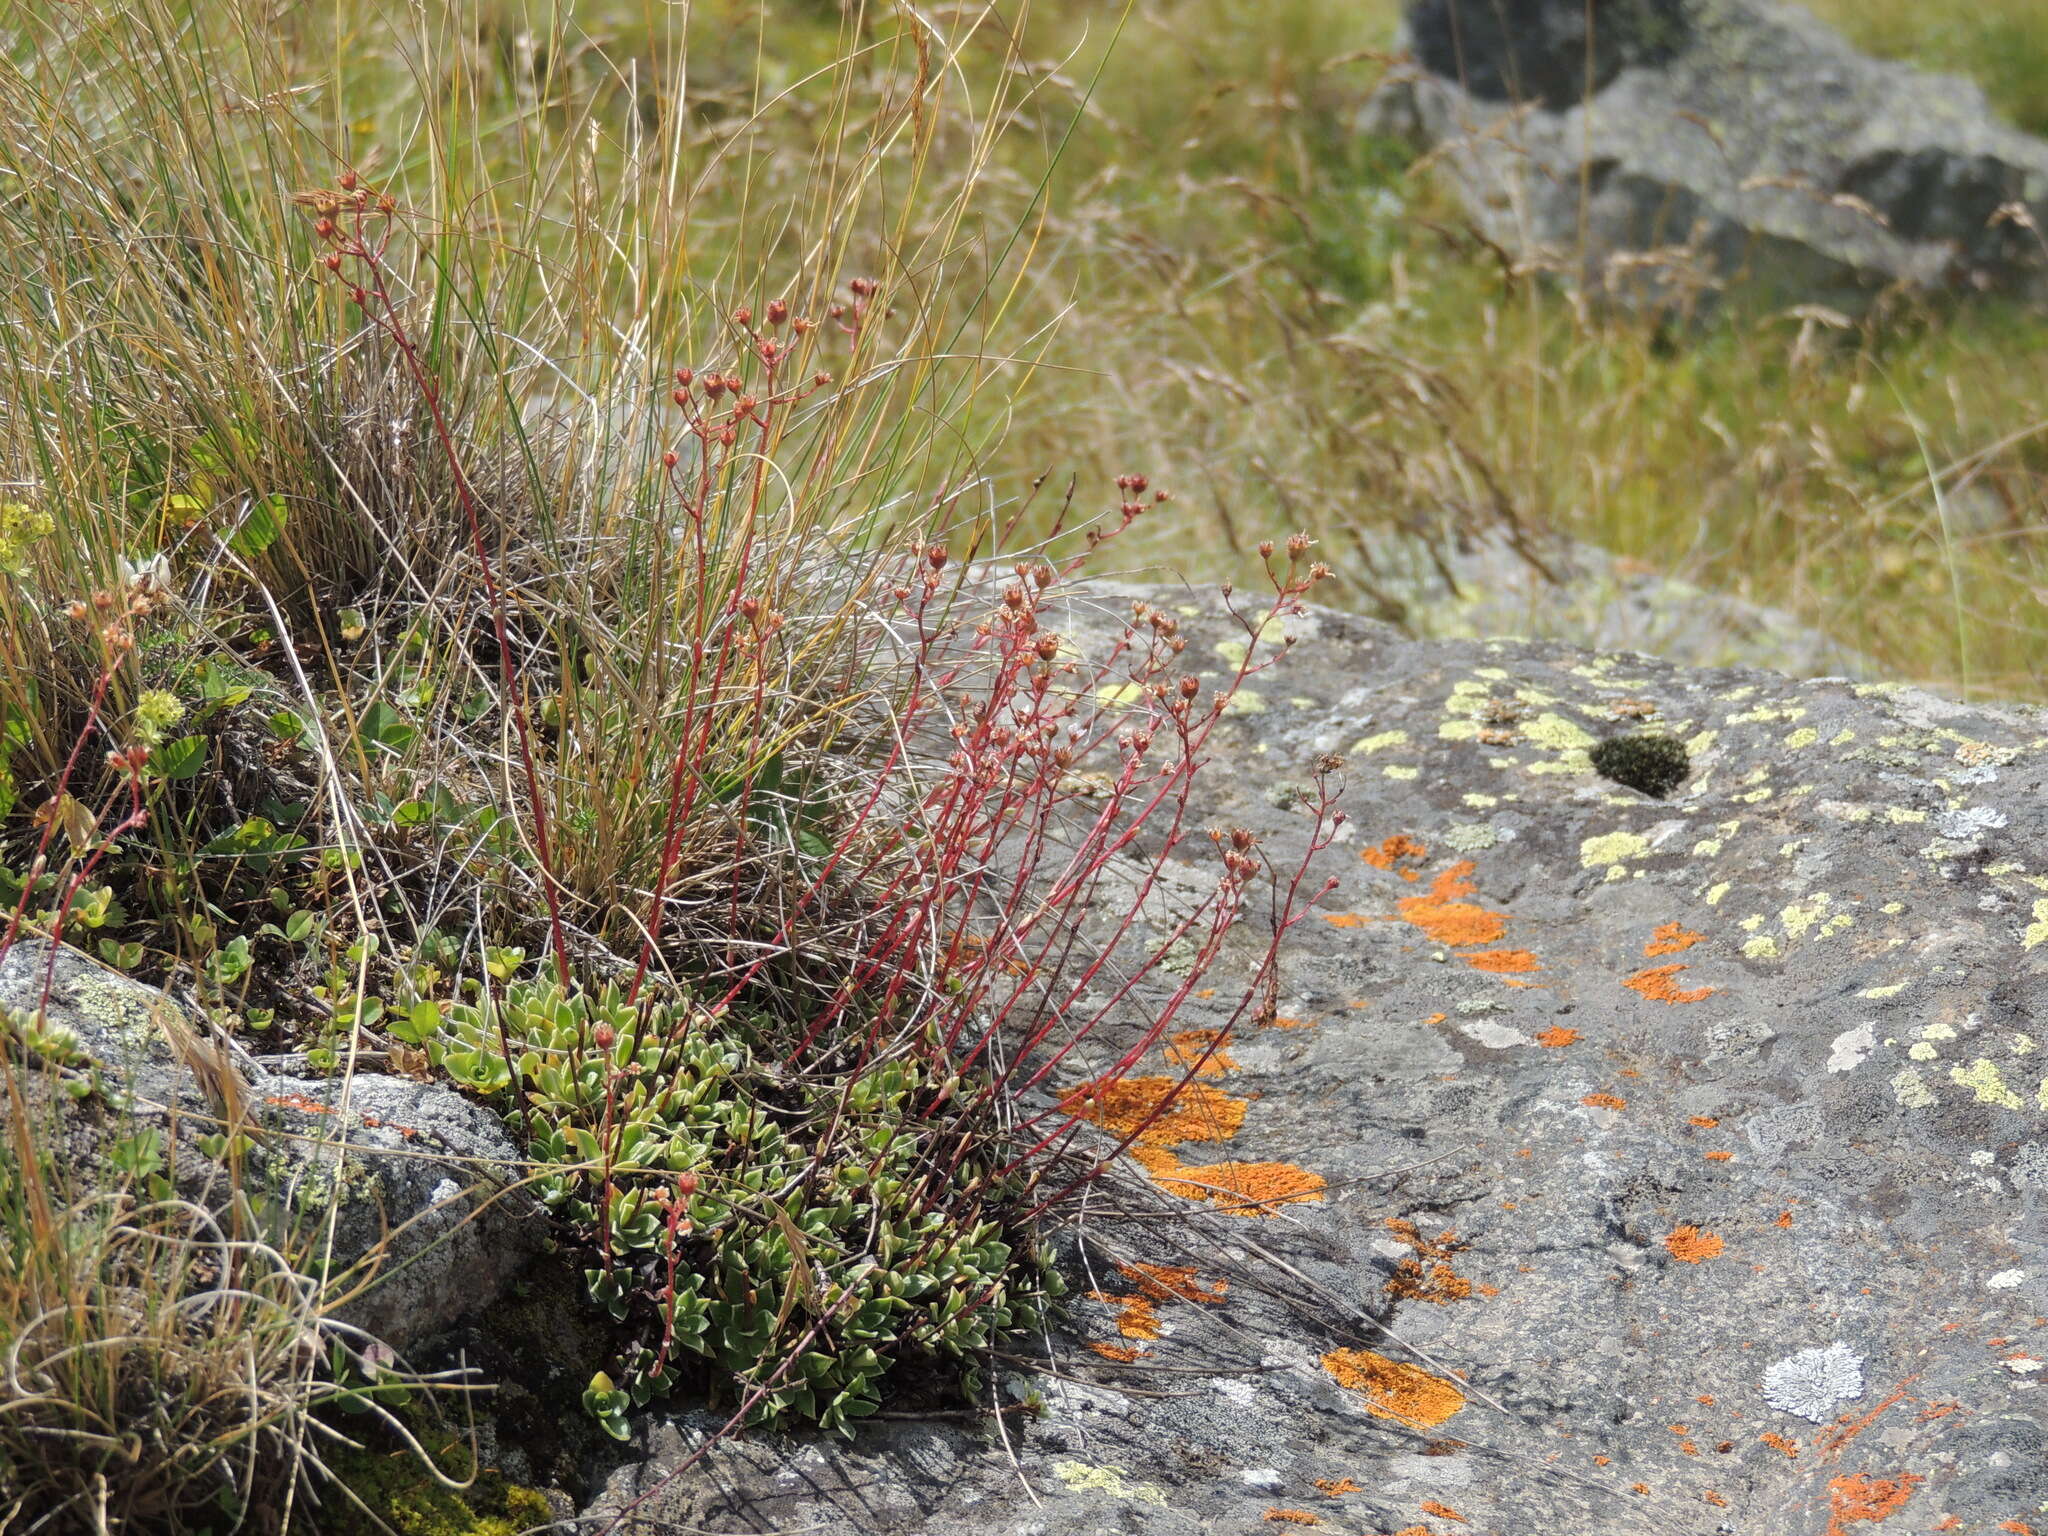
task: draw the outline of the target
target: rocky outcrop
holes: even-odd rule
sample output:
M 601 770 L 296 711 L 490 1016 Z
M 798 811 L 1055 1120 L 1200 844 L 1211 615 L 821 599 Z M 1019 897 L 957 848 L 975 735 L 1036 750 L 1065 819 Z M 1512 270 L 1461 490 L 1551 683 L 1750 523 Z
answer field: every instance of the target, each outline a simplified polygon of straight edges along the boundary
M 2048 1490 L 2048 714 L 1960 705 L 1902 688 L 1673 665 L 1524 641 L 1416 641 L 1360 619 L 1315 611 L 1295 622 L 1297 649 L 1221 727 L 1193 826 L 1251 826 L 1275 867 L 1288 868 L 1309 835 L 1301 788 L 1323 754 L 1346 760 L 1350 831 L 1319 863 L 1339 886 L 1298 932 L 1273 1016 L 1240 1024 L 1215 1058 L 1216 1134 L 1156 1148 L 1095 1200 L 1075 1248 L 1075 1314 L 1040 1357 L 1001 1365 L 1002 1419 L 877 1423 L 852 1444 L 761 1436 L 696 1455 L 715 1415 L 658 1418 L 587 1508 L 583 1531 L 1240 1532 L 1286 1529 L 1480 1536 L 2042 1530 Z M 1656 800 L 1592 771 L 1598 741 L 1645 729 L 1686 743 L 1690 774 Z M 1216 671 L 1240 634 L 1207 601 L 1154 592 Z M 1262 1211 L 1219 1208 L 1222 1187 L 1288 1195 Z
M 509 1189 L 519 1162 L 495 1115 L 444 1087 L 368 1072 L 338 1079 L 289 1077 L 263 1071 L 164 993 L 107 969 L 68 945 L 52 948 L 33 936 L 20 938 L 0 959 L 0 1011 L 42 1060 L 21 1079 L 31 1091 L 29 1110 L 59 1127 L 59 1162 L 73 1172 L 101 1167 L 117 1143 L 154 1130 L 165 1169 L 185 1196 L 217 1204 L 227 1193 L 221 1158 L 226 1137 L 242 1138 L 243 1185 L 288 1251 L 323 1259 L 340 1306 L 337 1316 L 402 1351 L 422 1343 L 464 1313 L 489 1303 L 535 1251 L 543 1233 L 533 1205 Z M 0 1097 L 0 1124 L 10 1111 Z
M 1526 259 L 1579 272 L 1590 286 L 1631 299 L 1683 300 L 1738 282 L 1772 299 L 1853 306 L 1892 283 L 1920 289 L 2006 288 L 2048 298 L 2048 264 L 2035 223 L 2048 225 L 2048 144 L 1998 122 L 1974 83 L 1864 57 L 1803 10 L 1762 0 L 1415 0 L 1408 12 L 1406 44 L 1416 63 L 1390 80 L 1370 109 L 1369 126 L 1418 136 L 1486 236 Z

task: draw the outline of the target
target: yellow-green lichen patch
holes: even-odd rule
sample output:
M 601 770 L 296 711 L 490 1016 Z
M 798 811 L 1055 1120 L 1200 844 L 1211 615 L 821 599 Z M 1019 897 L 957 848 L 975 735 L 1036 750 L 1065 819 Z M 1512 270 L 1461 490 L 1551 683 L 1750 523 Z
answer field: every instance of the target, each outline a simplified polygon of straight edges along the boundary
M 1445 721 L 1438 727 L 1437 736 L 1441 739 L 1451 741 L 1468 741 L 1477 739 L 1479 727 L 1476 721 L 1468 718 L 1453 718 Z
M 1910 980 L 1874 987 L 1860 991 L 1859 996 L 1866 999 L 1883 999 L 1896 996 L 1910 985 Z
M 1724 724 L 1729 726 L 1754 723 L 1789 722 L 1803 718 L 1807 712 L 1803 706 L 1794 705 L 1781 707 L 1761 706 L 1755 709 L 1725 717 Z
M 1360 739 L 1351 749 L 1353 755 L 1369 755 L 1384 749 L 1409 743 L 1411 739 L 1407 730 L 1393 729 Z
M 1898 825 L 1923 823 L 1928 819 L 1925 811 L 1906 807 L 1892 806 L 1886 808 L 1885 814 L 1888 821 Z
M 1831 738 L 1828 744 L 1832 747 L 1838 747 L 1846 745 L 1856 739 L 1856 734 L 1854 730 L 1845 728 Z
M 1895 916 L 1905 912 L 1905 906 L 1902 902 L 1892 901 L 1884 904 L 1879 910 L 1885 915 Z
M 1717 883 L 1710 888 L 1706 894 L 1705 899 L 1710 906 L 1718 906 L 1731 888 L 1731 883 L 1725 881 Z
M 1721 838 L 1707 838 L 1696 842 L 1691 850 L 1694 857 L 1709 858 L 1717 856 L 1723 851 L 1724 843 Z
M 1492 795 L 1480 793 L 1467 793 L 1462 797 L 1464 805 L 1476 809 L 1486 809 L 1491 808 L 1499 804 L 1499 798 Z
M 1253 689 L 1240 686 L 1229 698 L 1224 710 L 1225 715 L 1252 715 L 1266 712 L 1267 704 L 1263 696 Z
M 1104 685 L 1096 690 L 1096 697 L 1099 703 L 1111 707 L 1125 707 L 1136 703 L 1145 697 L 1145 690 L 1136 682 Z
M 1623 864 L 1629 859 L 1642 857 L 1650 853 L 1650 843 L 1640 834 L 1626 830 L 1587 838 L 1582 841 L 1580 850 L 1581 866 L 1588 869 Z
M 1212 652 L 1233 668 L 1242 667 L 1247 659 L 1247 647 L 1244 641 L 1231 639 L 1218 641 L 1212 647 Z
M 2023 1108 L 2023 1101 L 2006 1084 L 1997 1065 L 1987 1058 L 1979 1057 L 1968 1068 L 1960 1067 L 1952 1068 L 1950 1074 L 1952 1080 L 1973 1091 L 1978 1102 L 1992 1104 L 2016 1110 Z
M 2033 949 L 2048 941 L 2048 897 L 2034 902 L 2032 909 L 2032 921 L 2023 933 L 2023 948 Z
M 1801 750 L 1815 744 L 1819 739 L 1819 732 L 1811 727 L 1801 727 L 1788 734 L 1783 741 L 1783 746 L 1792 750 Z
M 1111 1466 L 1093 1466 L 1073 1459 L 1055 1462 L 1051 1471 L 1069 1489 L 1078 1492 L 1095 1492 L 1113 1498 L 1165 1507 L 1167 1503 L 1164 1493 L 1154 1484 L 1129 1482 L 1122 1470 Z
M 1708 729 L 1700 732 L 1687 740 L 1686 745 L 1689 755 L 1697 757 L 1713 746 L 1718 738 L 1718 730 Z
M 1597 741 L 1589 732 L 1555 712 L 1545 712 L 1523 727 L 1523 733 L 1533 744 L 1560 753 L 1587 752 Z
M 1498 837 L 1494 827 L 1483 823 L 1460 823 L 1452 826 L 1442 836 L 1442 842 L 1461 852 L 1470 853 L 1490 849 L 1496 845 Z
M 1778 913 L 1781 927 L 1788 938 L 1797 939 L 1805 934 L 1826 916 L 1832 903 L 1832 897 L 1826 892 L 1818 892 L 1803 902 L 1787 905 Z
M 1413 780 L 1419 777 L 1419 769 L 1413 766 L 1399 765 L 1387 765 L 1381 771 L 1386 778 L 1397 780 Z
M 1766 959 L 1777 958 L 1780 952 L 1776 938 L 1769 935 L 1760 935 L 1745 942 L 1741 951 L 1746 957 L 1754 959 Z

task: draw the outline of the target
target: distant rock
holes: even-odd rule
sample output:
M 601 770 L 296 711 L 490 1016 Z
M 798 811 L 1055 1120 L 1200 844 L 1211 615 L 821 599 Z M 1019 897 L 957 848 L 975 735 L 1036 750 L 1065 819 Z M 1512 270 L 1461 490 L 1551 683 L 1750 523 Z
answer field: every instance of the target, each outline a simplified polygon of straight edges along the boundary
M 1235 1129 L 1157 1150 L 1091 1197 L 1070 1322 L 990 1372 L 1006 1417 L 865 1425 L 855 1443 L 765 1434 L 700 1451 L 729 1408 L 648 1416 L 633 1460 L 592 1489 L 580 1531 L 1043 1536 L 1289 1530 L 1596 1536 L 2042 1530 L 2048 1495 L 2048 711 L 1968 706 L 1903 687 L 1694 667 L 1526 641 L 1421 641 L 1346 614 L 1313 610 L 1285 625 L 1300 643 L 1211 738 L 1188 829 L 1248 827 L 1284 879 L 1312 828 L 1299 787 L 1326 753 L 1345 759 L 1351 827 L 1314 867 L 1339 887 L 1295 933 L 1270 1021 L 1239 1020 L 1205 1089 L 1242 1105 Z M 1189 658 L 1218 677 L 1243 631 L 1200 593 L 1109 588 L 1054 622 L 1089 653 L 1136 594 L 1179 616 Z M 1659 801 L 1593 772 L 1595 743 L 1634 730 L 1685 741 L 1691 773 Z M 1268 1215 L 1230 1215 L 1197 1195 L 1222 1187 L 1297 1191 Z M 1229 1026 L 1227 986 L 1184 1025 Z M 1156 1051 L 1138 1072 L 1176 1070 Z
M 1600 651 L 1635 650 L 1686 666 L 1758 666 L 1800 677 L 1834 674 L 1865 680 L 1881 675 L 1872 659 L 1786 612 L 1704 587 L 1584 541 L 1548 535 L 1527 534 L 1517 543 L 1490 531 L 1454 540 L 1429 561 L 1414 559 L 1401 573 L 1401 624 L 1420 637 L 1437 639 L 1511 637 L 1562 641 Z
M 1726 285 L 1745 284 L 1769 300 L 1855 307 L 1892 283 L 1925 290 L 1998 288 L 2048 299 L 2048 259 L 2032 222 L 2048 229 L 2048 143 L 1998 122 L 1975 83 L 1866 57 L 1802 9 L 1765 0 L 1412 0 L 1404 39 L 1416 65 L 1390 79 L 1369 109 L 1368 127 L 1408 133 L 1427 145 L 1483 234 L 1520 258 L 1577 271 L 1590 287 L 1628 299 L 1681 302 Z
M 536 1250 L 543 1230 L 525 1196 L 504 1187 L 517 1173 L 517 1155 L 494 1114 L 445 1087 L 363 1071 L 344 1081 L 271 1075 L 234 1050 L 165 993 L 109 970 L 73 948 L 23 936 L 0 960 L 0 1011 L 66 1041 L 74 1080 L 97 1079 L 97 1090 L 77 1100 L 48 1091 L 54 1079 L 31 1070 L 31 1112 L 56 1117 L 62 1165 L 91 1177 L 116 1139 L 155 1129 L 186 1197 L 217 1205 L 227 1194 L 223 1168 L 198 1143 L 224 1131 L 221 1095 L 202 1086 L 209 1074 L 226 1073 L 244 1118 L 247 1184 L 293 1232 L 314 1238 L 332 1218 L 329 1271 L 351 1295 L 337 1315 L 402 1351 L 425 1341 L 464 1313 L 489 1304 Z M 10 1111 L 0 1096 L 0 1125 Z

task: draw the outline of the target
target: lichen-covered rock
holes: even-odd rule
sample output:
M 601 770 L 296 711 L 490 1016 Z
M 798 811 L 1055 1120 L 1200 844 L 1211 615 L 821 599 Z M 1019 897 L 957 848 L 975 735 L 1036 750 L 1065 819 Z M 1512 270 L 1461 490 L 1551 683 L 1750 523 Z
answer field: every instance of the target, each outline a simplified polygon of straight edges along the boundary
M 1202 1045 L 1214 1134 L 1149 1148 L 1092 1204 L 1076 1312 L 1043 1367 L 1004 1367 L 1005 1437 L 987 1420 L 881 1424 L 850 1447 L 801 1439 L 740 1441 L 690 1463 L 714 1416 L 658 1421 L 591 1507 L 584 1531 L 766 1530 L 1033 1533 L 1320 1530 L 1583 1536 L 2048 1530 L 2048 713 L 1961 705 L 1907 689 L 1670 665 L 1531 642 L 1420 642 L 1343 614 L 1309 612 L 1289 661 L 1252 681 L 1265 707 L 1224 719 L 1191 828 L 1250 826 L 1275 869 L 1290 870 L 1310 832 L 1302 784 L 1322 754 L 1346 759 L 1349 832 L 1316 866 L 1339 886 L 1299 929 L 1271 1018 L 1186 1017 L 1187 1028 L 1232 1033 L 1138 1069 L 1168 1075 Z M 1590 769 L 1597 741 L 1641 729 L 1685 741 L 1694 771 L 1663 802 L 1617 787 Z M 1181 615 L 1189 650 L 1220 677 L 1243 636 L 1207 602 L 1149 592 Z M 1077 608 L 1068 626 L 1086 638 L 1113 602 Z M 1184 1223 L 1117 1219 L 1150 1201 Z
M 325 1265 L 344 1319 L 402 1350 L 424 1341 L 462 1314 L 490 1302 L 537 1248 L 542 1232 L 524 1195 L 507 1191 L 517 1174 L 517 1155 L 493 1114 L 443 1087 L 363 1071 L 337 1079 L 305 1079 L 265 1073 L 162 992 L 109 970 L 75 949 L 24 935 L 0 960 L 0 1005 L 75 1085 L 93 1089 L 77 1098 L 48 1091 L 50 1077 L 29 1072 L 42 1135 L 57 1127 L 59 1161 L 72 1172 L 101 1166 L 116 1141 L 154 1130 L 182 1194 L 217 1202 L 227 1191 L 218 1146 L 201 1144 L 239 1130 L 245 1187 L 296 1252 Z
M 2048 294 L 2040 241 L 2008 208 L 2048 218 L 2048 144 L 1998 122 L 1974 83 L 1863 57 L 1801 8 L 1756 0 L 1413 0 L 1406 35 L 1417 66 L 1390 83 L 1370 112 L 1371 125 L 1419 135 L 1487 236 L 1523 254 L 1580 266 L 1589 283 L 1634 297 L 1681 297 L 1697 282 L 1751 281 L 1778 298 L 1853 305 L 1893 282 L 1921 288 L 1998 287 Z M 1692 257 L 1663 260 L 1682 246 Z

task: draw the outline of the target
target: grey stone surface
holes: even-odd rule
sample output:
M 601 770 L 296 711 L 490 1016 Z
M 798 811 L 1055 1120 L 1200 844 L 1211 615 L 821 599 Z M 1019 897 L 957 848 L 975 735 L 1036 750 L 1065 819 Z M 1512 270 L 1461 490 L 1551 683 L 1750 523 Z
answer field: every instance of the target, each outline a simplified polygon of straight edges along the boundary
M 1425 638 L 1486 638 L 1500 636 L 1561 640 L 1599 650 L 1637 650 L 1690 666 L 1755 665 L 1801 677 L 1831 674 L 1874 679 L 1879 671 L 1866 656 L 1784 612 L 1704 587 L 1582 541 L 1551 535 L 1525 534 L 1521 549 L 1494 533 L 1480 532 L 1460 539 L 1433 559 L 1417 558 L 1406 575 L 1411 596 L 1402 615 L 1404 627 Z
M 1864 57 L 1801 8 L 1759 0 L 1415 0 L 1405 36 L 1416 67 L 1394 77 L 1368 110 L 1368 127 L 1419 136 L 1484 233 L 1521 256 L 1580 270 L 1589 285 L 1634 298 L 1672 299 L 1741 279 L 1784 301 L 1815 300 L 1850 308 L 1893 282 L 1917 288 L 2003 288 L 2048 295 L 2040 235 L 1998 211 L 2015 204 L 2048 221 L 2048 144 L 1999 122 L 1974 83 Z
M 713 1418 L 659 1418 L 588 1508 L 585 1532 L 1272 1532 L 1295 1510 L 1350 1536 L 1832 1536 L 2048 1529 L 2048 963 L 2048 714 L 1964 706 L 1907 689 L 1672 665 L 1529 642 L 1421 642 L 1351 616 L 1313 611 L 1290 624 L 1301 644 L 1222 725 L 1195 826 L 1250 826 L 1276 868 L 1290 867 L 1309 833 L 1295 786 L 1323 753 L 1345 759 L 1350 835 L 1320 861 L 1339 887 L 1297 932 L 1273 1024 L 1239 1026 L 1215 1088 L 1245 1105 L 1234 1136 L 1172 1148 L 1184 1178 L 1224 1162 L 1289 1164 L 1326 1180 L 1321 1199 L 1240 1216 L 1181 1199 L 1155 1168 L 1128 1167 L 1093 1197 L 1075 1260 L 1109 1296 L 1134 1292 L 1118 1257 L 1191 1268 L 1221 1299 L 1159 1301 L 1159 1339 L 1121 1339 L 1119 1307 L 1084 1298 L 1039 1357 L 1006 1362 L 1001 1391 L 1043 1399 L 1042 1415 L 1006 1414 L 1007 1446 L 988 1419 L 877 1423 L 852 1444 L 760 1436 L 692 1458 Z M 1599 780 L 1586 761 L 1594 740 L 1648 724 L 1690 742 L 1693 776 L 1661 803 Z M 1339 1348 L 1378 1352 L 1423 1405 L 1458 1406 L 1436 1424 L 1380 1416 L 1324 1363 Z M 1153 595 L 1183 613 L 1191 658 L 1220 673 L 1233 634 L 1208 600 Z M 1149 1351 L 1129 1366 L 1100 1357 L 1090 1342 Z
M 403 1351 L 425 1341 L 460 1315 L 490 1302 L 536 1250 L 543 1232 L 532 1204 L 505 1187 L 517 1174 L 517 1155 L 493 1114 L 444 1087 L 362 1071 L 345 1080 L 270 1075 L 229 1047 L 165 993 L 112 971 L 67 945 L 52 947 L 29 934 L 0 957 L 0 1007 L 40 1017 L 38 1029 L 67 1031 L 79 1058 L 73 1076 L 96 1076 L 99 1090 L 76 1102 L 38 1093 L 36 1111 L 60 1116 L 64 1159 L 75 1169 L 93 1167 L 113 1140 L 152 1127 L 176 1142 L 174 1169 L 181 1194 L 216 1201 L 225 1192 L 221 1167 L 198 1149 L 199 1138 L 223 1133 L 238 1102 L 241 1127 L 253 1143 L 245 1162 L 249 1186 L 270 1196 L 294 1244 L 327 1258 L 341 1318 Z M 227 1076 L 226 1094 L 206 1085 Z

